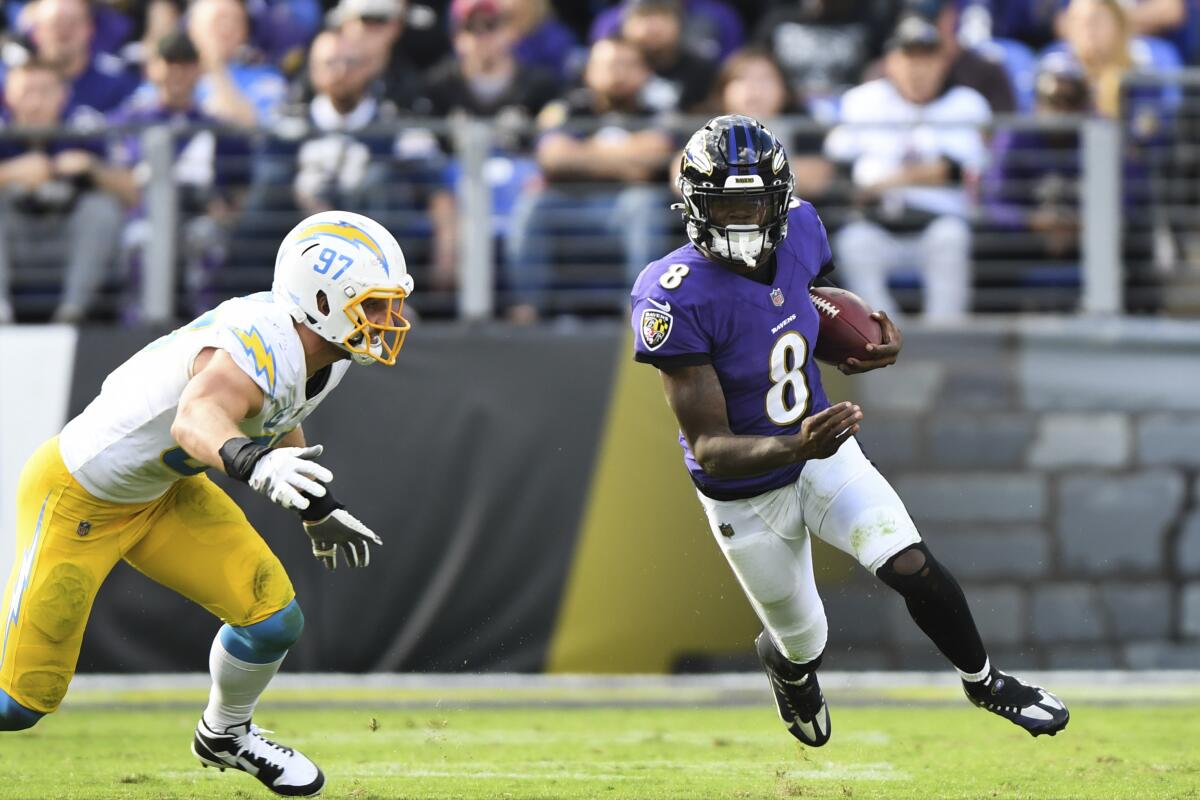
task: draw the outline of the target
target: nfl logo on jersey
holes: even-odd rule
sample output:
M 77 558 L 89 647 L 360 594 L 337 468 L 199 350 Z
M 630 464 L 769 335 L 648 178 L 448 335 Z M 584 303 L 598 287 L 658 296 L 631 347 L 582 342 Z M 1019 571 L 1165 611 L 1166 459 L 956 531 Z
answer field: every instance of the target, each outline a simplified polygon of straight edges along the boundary
M 771 302 L 777 307 L 783 306 L 784 301 L 784 297 L 780 288 L 773 288 L 770 294 Z

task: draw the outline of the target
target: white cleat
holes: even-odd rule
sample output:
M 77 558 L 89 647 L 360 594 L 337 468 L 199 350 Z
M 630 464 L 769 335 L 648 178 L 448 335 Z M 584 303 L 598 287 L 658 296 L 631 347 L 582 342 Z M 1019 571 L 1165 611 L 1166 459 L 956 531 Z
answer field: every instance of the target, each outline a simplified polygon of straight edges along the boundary
M 191 751 L 205 767 L 214 767 L 223 771 L 228 768 L 247 772 L 276 794 L 291 797 L 311 797 L 319 794 L 324 787 L 325 778 L 321 770 L 308 758 L 294 749 L 277 744 L 263 736 L 266 732 L 249 721 L 220 732 L 212 731 L 202 719 L 197 725 Z

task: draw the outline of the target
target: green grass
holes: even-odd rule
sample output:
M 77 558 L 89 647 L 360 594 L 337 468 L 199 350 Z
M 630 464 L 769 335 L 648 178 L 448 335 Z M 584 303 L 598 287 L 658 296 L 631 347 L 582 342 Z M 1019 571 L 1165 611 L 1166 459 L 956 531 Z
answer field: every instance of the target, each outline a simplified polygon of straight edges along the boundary
M 1200 706 L 1190 702 L 1151 706 L 1075 705 L 1070 728 L 1058 737 L 1033 739 L 1015 727 L 966 705 L 833 706 L 834 737 L 828 746 L 812 751 L 792 742 L 767 706 L 719 708 L 506 708 L 402 709 L 365 700 L 348 708 L 307 708 L 293 704 L 263 705 L 255 720 L 318 760 L 328 775 L 326 798 L 845 798 L 896 800 L 942 798 L 1139 798 L 1200 798 Z M 196 713 L 177 701 L 169 706 L 128 710 L 77 702 L 24 734 L 0 734 L 0 798 L 258 798 L 271 796 L 246 774 L 202 769 L 187 750 Z

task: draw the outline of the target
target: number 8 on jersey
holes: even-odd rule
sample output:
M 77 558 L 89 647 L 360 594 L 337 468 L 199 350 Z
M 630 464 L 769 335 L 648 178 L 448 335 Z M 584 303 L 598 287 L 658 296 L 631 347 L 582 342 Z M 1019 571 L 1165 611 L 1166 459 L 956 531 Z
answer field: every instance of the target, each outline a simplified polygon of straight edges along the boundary
M 807 360 L 808 352 L 807 342 L 801 334 L 793 330 L 785 333 L 777 340 L 770 354 L 769 372 L 772 385 L 766 396 L 766 411 L 769 418 L 778 426 L 792 426 L 806 415 L 809 403 L 809 389 L 803 368 Z

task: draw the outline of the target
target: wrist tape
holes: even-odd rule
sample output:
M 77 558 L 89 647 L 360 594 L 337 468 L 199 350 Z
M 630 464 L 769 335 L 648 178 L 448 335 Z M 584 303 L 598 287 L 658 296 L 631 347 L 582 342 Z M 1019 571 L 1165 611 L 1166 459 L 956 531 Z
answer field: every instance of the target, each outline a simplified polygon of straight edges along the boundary
M 245 437 L 236 437 L 228 440 L 221 447 L 219 452 L 226 474 L 235 479 L 244 482 L 248 482 L 258 461 L 268 453 L 270 448 Z

